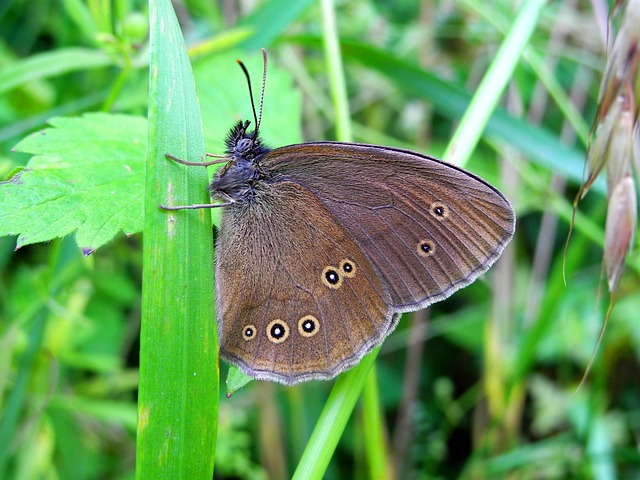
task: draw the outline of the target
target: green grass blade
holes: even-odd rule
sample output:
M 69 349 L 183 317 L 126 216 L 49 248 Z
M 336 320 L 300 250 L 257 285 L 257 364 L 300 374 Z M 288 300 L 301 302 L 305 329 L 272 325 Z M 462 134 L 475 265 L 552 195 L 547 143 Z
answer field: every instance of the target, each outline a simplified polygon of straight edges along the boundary
M 76 253 L 76 247 L 69 237 L 62 240 L 53 240 L 48 269 L 43 275 L 47 280 L 46 298 L 39 298 L 33 303 L 42 303 L 29 320 L 27 343 L 21 358 L 15 378 L 6 398 L 6 403 L 1 411 L 0 420 L 0 478 L 7 478 L 8 465 L 11 460 L 12 451 L 16 442 L 16 431 L 26 408 L 28 407 L 29 383 L 33 382 L 34 368 L 42 351 L 42 346 L 45 336 L 49 312 L 45 304 L 47 298 L 54 298 L 58 291 L 60 273 L 73 258 Z
M 340 377 L 336 383 L 309 440 L 294 476 L 301 479 L 323 478 L 330 461 L 367 379 L 370 389 L 377 390 L 376 374 L 367 375 L 375 361 L 378 348 L 355 368 Z M 334 7 L 332 0 L 322 0 L 324 35 L 324 45 L 332 99 L 336 117 L 336 138 L 341 141 L 353 141 L 352 136 L 344 73 L 339 46 Z M 375 396 L 366 394 L 365 421 L 368 426 L 376 425 L 379 420 L 380 411 Z
M 167 160 L 164 154 L 169 153 L 191 161 L 199 161 L 204 155 L 204 141 L 194 82 L 183 39 L 169 0 L 151 0 L 150 5 L 151 58 L 150 70 L 149 141 L 147 156 L 145 221 L 143 257 L 143 286 L 136 474 L 138 479 L 184 478 L 210 480 L 213 473 L 219 391 L 217 356 L 217 339 L 214 318 L 213 251 L 211 218 L 207 210 L 165 212 L 157 206 L 161 203 L 176 205 L 208 202 L 206 172 L 204 168 L 183 166 Z
M 542 9 L 545 4 L 545 0 L 528 0 L 521 7 L 513 23 L 509 32 L 503 41 L 493 61 L 478 87 L 470 104 L 453 136 L 444 155 L 444 160 L 462 166 L 466 164 L 477 144 L 510 79 L 533 33 Z
M 335 112 L 336 137 L 337 141 L 353 142 L 353 138 L 346 83 L 340 47 L 334 6 L 332 0 L 322 0 L 324 31 L 324 48 L 327 61 L 327 70 L 329 77 L 332 102 Z M 383 478 L 382 474 L 385 470 L 385 461 L 387 457 L 384 442 L 378 442 L 382 437 L 380 411 L 377 393 L 378 387 L 375 363 L 369 370 L 366 380 L 363 398 L 364 412 L 364 429 L 363 433 L 366 439 L 366 448 L 371 478 Z M 337 419 L 350 416 L 355 405 L 344 403 L 342 414 L 333 418 Z M 334 450 L 336 445 L 328 444 L 328 449 Z M 343 384 L 345 389 L 351 387 L 347 384 Z
M 341 46 L 346 59 L 357 62 L 377 72 L 393 81 L 396 87 L 411 95 L 429 102 L 441 113 L 452 120 L 456 120 L 463 115 L 471 100 L 471 94 L 459 86 L 444 80 L 415 64 L 385 51 L 356 40 L 348 39 L 341 39 Z M 524 120 L 511 116 L 503 109 L 499 107 L 493 111 L 484 131 L 485 135 L 503 140 L 507 144 L 513 146 L 540 166 L 561 174 L 578 184 L 582 181 L 584 158 L 584 152 L 563 145 L 553 133 L 540 126 L 530 124 Z M 310 35 L 291 37 L 297 43 L 305 46 L 319 48 L 321 39 Z M 604 193 L 604 182 L 597 182 L 596 190 Z
M 3 69 L 0 73 L 0 93 L 10 90 L 27 82 L 61 75 L 70 72 L 104 67 L 112 65 L 115 60 L 102 51 L 75 47 L 45 52 L 34 55 Z
M 371 368 L 379 351 L 379 346 L 368 355 L 353 369 L 339 376 L 329 396 L 305 449 L 292 478 L 296 480 L 312 480 L 324 478 L 325 473 L 340 438 L 357 402 Z
M 25 405 L 28 384 L 33 373 L 33 369 L 37 356 L 41 349 L 46 325 L 47 312 L 43 306 L 32 319 L 28 336 L 28 344 L 22 356 L 14 382 L 8 395 L 5 407 L 0 418 L 0 452 L 0 478 L 7 478 L 7 464 L 10 458 L 10 446 L 14 439 L 22 410 Z
M 523 52 L 523 58 L 530 66 L 564 115 L 566 120 L 570 122 L 583 145 L 587 146 L 590 126 L 582 116 L 581 112 L 574 106 L 571 100 L 565 92 L 559 80 L 554 76 L 554 72 L 549 69 L 545 63 L 544 58 L 531 46 L 527 46 Z M 512 23 L 511 19 L 498 10 L 492 5 L 486 2 L 475 0 L 463 0 L 462 3 L 476 14 L 483 17 L 487 22 L 492 24 L 501 32 L 506 33 Z
M 327 71 L 330 84 L 330 91 L 334 113 L 336 133 L 336 140 L 344 142 L 353 142 L 346 84 L 340 48 L 336 21 L 334 7 L 332 0 L 322 0 L 323 22 L 324 33 L 323 40 Z
M 383 428 L 382 412 L 379 395 L 379 387 L 376 368 L 372 368 L 369 372 L 364 388 L 363 395 L 363 434 L 365 445 L 366 456 L 368 465 L 369 479 L 388 478 L 391 471 L 391 466 L 388 462 L 389 456 L 387 451 Z M 402 388 L 399 384 L 396 388 Z
M 278 0 L 272 0 L 263 3 L 251 14 L 238 23 L 238 27 L 251 29 L 254 34 L 241 45 L 248 50 L 252 50 L 269 47 L 285 29 L 291 25 L 315 0 L 298 0 L 294 2 L 285 2 Z

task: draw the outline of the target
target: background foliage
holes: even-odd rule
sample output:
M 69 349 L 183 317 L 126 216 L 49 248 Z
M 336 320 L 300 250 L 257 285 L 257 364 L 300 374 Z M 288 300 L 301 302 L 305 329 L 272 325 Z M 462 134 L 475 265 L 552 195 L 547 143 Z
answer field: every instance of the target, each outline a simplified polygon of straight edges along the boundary
M 582 201 L 566 262 L 567 287 L 562 280 L 563 249 L 573 200 L 580 180 L 588 129 L 596 111 L 605 44 L 607 5 L 597 1 L 549 3 L 498 110 L 491 116 L 484 138 L 467 167 L 500 188 L 511 200 L 519 216 L 516 237 L 498 266 L 481 280 L 424 314 L 406 315 L 396 332 L 384 343 L 377 361 L 379 410 L 355 410 L 326 474 L 327 478 L 370 478 L 372 449 L 388 459 L 388 478 L 484 478 L 508 474 L 516 478 L 634 478 L 640 467 L 637 439 L 640 431 L 640 336 L 637 253 L 620 283 L 617 303 L 590 375 L 577 390 L 599 334 L 608 300 L 600 284 L 605 200 L 602 182 Z M 110 223 L 101 218 L 103 202 L 113 202 L 103 189 L 93 190 L 92 209 L 77 216 L 113 229 L 107 237 L 82 237 L 77 218 L 62 225 L 36 210 L 17 215 L 20 200 L 3 185 L 0 231 L 5 235 L 32 229 L 61 239 L 30 245 L 14 236 L 0 236 L 0 478 L 130 478 L 134 477 L 141 279 L 141 237 L 133 234 L 142 227 L 142 202 L 130 177 L 123 220 Z M 61 158 L 83 178 L 92 179 L 91 161 L 114 160 L 127 148 L 115 125 L 106 120 L 94 130 L 73 128 L 72 118 L 51 122 L 67 142 L 86 143 L 86 158 L 68 158 L 58 151 L 40 171 L 34 158 L 31 172 L 21 171 L 32 154 L 44 155 L 33 136 L 11 151 L 28 134 L 43 130 L 49 118 L 68 115 L 96 119 L 108 112 L 147 118 L 148 74 L 147 5 L 143 2 L 11 2 L 0 5 L 0 178 L 14 181 L 29 172 L 39 195 L 51 193 L 52 161 Z M 401 146 L 441 156 L 473 92 L 493 59 L 516 12 L 513 2 L 357 0 L 336 5 L 354 137 L 356 141 Z M 262 131 L 270 145 L 335 138 L 325 59 L 320 5 L 312 1 L 218 2 L 192 0 L 176 6 L 192 58 L 208 151 L 220 152 L 227 129 L 239 118 L 250 118 L 248 95 L 235 58 L 243 58 L 257 82 L 261 69 L 260 47 L 268 48 L 270 63 Z M 334 382 L 315 382 L 292 388 L 256 381 L 220 403 L 216 465 L 216 478 L 289 478 L 294 471 Z M 382 449 L 370 445 L 371 414 L 382 422 Z

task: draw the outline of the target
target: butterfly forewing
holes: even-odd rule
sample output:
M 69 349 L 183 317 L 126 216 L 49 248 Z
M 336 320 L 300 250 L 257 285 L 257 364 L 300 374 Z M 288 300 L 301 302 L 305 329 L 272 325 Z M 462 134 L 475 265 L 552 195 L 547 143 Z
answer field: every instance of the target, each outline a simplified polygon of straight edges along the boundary
M 515 219 L 511 205 L 497 190 L 475 175 L 427 156 L 399 149 L 367 145 L 320 142 L 284 147 L 269 152 L 262 161 L 264 168 L 311 191 L 327 208 L 361 248 L 379 273 L 397 311 L 415 310 L 447 297 L 460 288 L 469 284 L 493 264 L 513 235 Z

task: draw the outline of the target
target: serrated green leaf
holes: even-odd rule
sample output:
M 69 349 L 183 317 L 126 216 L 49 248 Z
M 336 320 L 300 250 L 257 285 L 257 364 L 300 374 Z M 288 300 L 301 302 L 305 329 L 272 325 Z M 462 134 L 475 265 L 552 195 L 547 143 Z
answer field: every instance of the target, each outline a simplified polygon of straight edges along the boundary
M 142 228 L 144 215 L 142 191 L 147 122 L 145 118 L 103 113 L 88 113 L 81 117 L 57 117 L 50 120 L 51 128 L 32 134 L 17 145 L 15 150 L 35 155 L 24 170 L 0 185 L 0 219 L 0 235 L 18 235 L 18 247 L 75 233 L 77 245 L 88 253 L 105 244 L 121 231 L 128 235 L 138 233 Z M 242 72 L 235 62 L 237 53 L 199 60 L 196 67 L 196 76 L 201 86 L 201 100 L 211 151 L 221 153 L 226 133 L 236 120 L 251 118 L 250 102 Z M 275 146 L 301 142 L 301 99 L 299 93 L 293 90 L 291 77 L 285 71 L 270 67 L 262 130 L 264 137 Z M 260 72 L 261 55 L 244 55 L 251 69 Z
M 99 113 L 90 113 L 79 117 L 56 117 L 49 122 L 52 127 L 30 135 L 14 148 L 19 151 L 34 154 L 26 168 L 7 181 L 0 184 L 0 235 L 18 235 L 17 247 L 65 236 L 75 232 L 76 242 L 87 254 L 106 243 L 121 231 L 128 235 L 141 231 L 143 223 L 143 208 L 144 162 L 147 140 L 147 120 L 140 117 Z

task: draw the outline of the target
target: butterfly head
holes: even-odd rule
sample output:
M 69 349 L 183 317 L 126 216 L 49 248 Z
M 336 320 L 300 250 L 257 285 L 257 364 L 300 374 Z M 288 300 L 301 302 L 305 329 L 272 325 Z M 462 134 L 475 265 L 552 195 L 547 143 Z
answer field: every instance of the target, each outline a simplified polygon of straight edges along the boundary
M 242 62 L 238 62 L 246 76 L 255 124 L 255 128 L 249 132 L 250 120 L 238 121 L 230 130 L 225 141 L 226 147 L 226 154 L 230 160 L 225 166 L 217 172 L 209 187 L 212 195 L 218 195 L 241 205 L 250 201 L 255 195 L 258 184 L 265 178 L 266 173 L 259 165 L 260 160 L 270 149 L 263 144 L 259 136 L 259 131 L 262 113 L 267 63 L 266 52 L 263 48 L 264 70 L 262 88 L 261 92 L 259 114 L 257 114 L 248 71 Z
M 263 154 L 270 150 L 262 143 L 257 130 L 247 131 L 251 121 L 243 121 L 239 121 L 232 127 L 227 136 L 226 141 L 226 154 L 231 158 L 235 160 L 243 159 L 253 162 Z
M 210 185 L 210 191 L 215 195 L 222 195 L 226 198 L 242 204 L 254 196 L 256 185 L 266 175 L 258 164 L 262 156 L 270 150 L 262 143 L 257 130 L 247 131 L 251 121 L 238 121 L 231 129 L 225 141 L 226 145 L 226 154 L 230 160 L 223 168 L 218 171 Z

